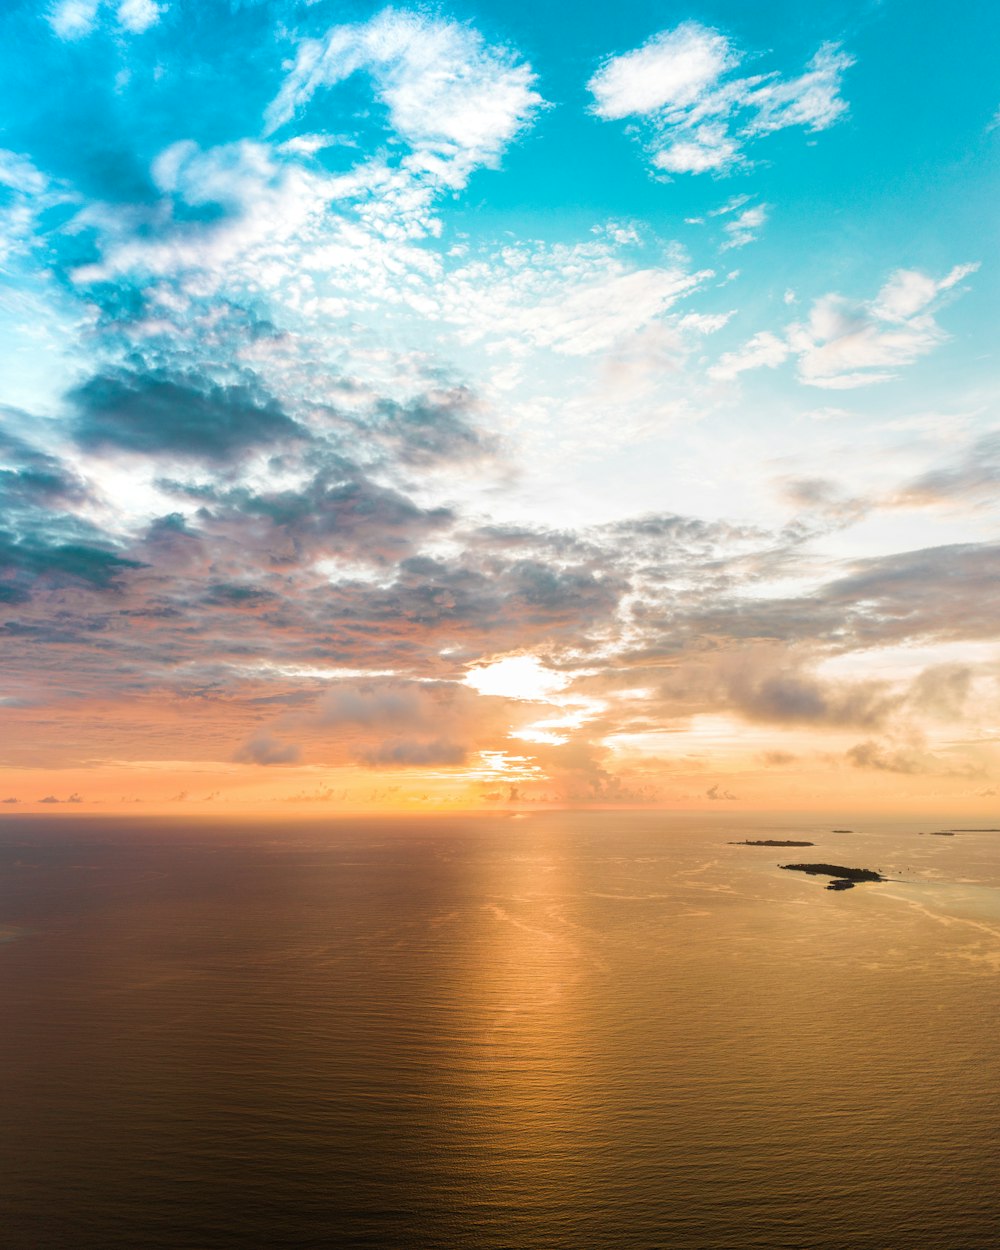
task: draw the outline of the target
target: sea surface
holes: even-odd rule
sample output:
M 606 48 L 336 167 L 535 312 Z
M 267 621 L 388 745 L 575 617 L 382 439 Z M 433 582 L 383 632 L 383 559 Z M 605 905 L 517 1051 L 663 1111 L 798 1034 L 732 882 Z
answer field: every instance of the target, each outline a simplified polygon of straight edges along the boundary
M 3 1250 L 342 1247 L 538 1250 L 992 1250 L 1000 1236 L 1000 831 L 933 836 L 944 825 L 599 812 L 258 824 L 10 817 L 0 823 L 0 1239 Z M 840 892 L 778 865 L 805 860 L 881 869 L 889 880 Z M 762 837 L 814 840 L 811 849 L 751 847 L 731 843 Z

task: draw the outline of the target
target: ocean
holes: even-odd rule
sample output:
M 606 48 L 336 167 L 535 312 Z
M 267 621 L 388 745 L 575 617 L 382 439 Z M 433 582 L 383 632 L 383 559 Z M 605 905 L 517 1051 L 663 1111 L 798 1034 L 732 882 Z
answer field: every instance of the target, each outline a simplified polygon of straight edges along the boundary
M 1000 1241 L 1000 835 L 932 823 L 618 812 L 541 813 L 512 816 L 354 819 L 277 823 L 7 817 L 0 825 L 0 1238 L 4 1250 L 341 1247 L 460 1250 L 989 1250 Z M 831 892 L 826 879 L 779 868 L 803 860 L 879 869 L 887 880 Z M 811 848 L 750 847 L 731 843 L 761 838 L 812 840 Z

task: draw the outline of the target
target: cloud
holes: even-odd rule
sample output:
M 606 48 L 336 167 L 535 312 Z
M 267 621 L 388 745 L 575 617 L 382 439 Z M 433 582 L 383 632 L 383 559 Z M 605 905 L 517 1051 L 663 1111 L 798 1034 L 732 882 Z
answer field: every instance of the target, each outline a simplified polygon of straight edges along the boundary
M 729 680 L 729 695 L 732 708 L 749 719 L 773 723 L 874 726 L 880 724 L 898 706 L 899 698 L 888 693 L 884 682 L 860 682 L 841 684 L 821 681 L 807 674 L 789 671 L 756 677 L 741 667 Z
M 405 166 L 452 187 L 461 187 L 476 166 L 496 167 L 505 148 L 528 126 L 543 102 L 534 90 L 535 74 L 510 48 L 489 45 L 469 26 L 416 13 L 387 9 L 366 22 L 332 27 L 322 38 L 301 41 L 295 63 L 267 114 L 268 131 L 277 129 L 306 107 L 320 88 L 335 86 L 359 72 L 368 72 L 377 99 L 386 106 L 390 126 L 412 149 Z
M 715 801 L 737 801 L 737 796 L 725 789 L 720 784 L 716 784 L 705 791 L 705 796 L 709 799 Z
M 79 804 L 83 802 L 82 798 L 78 793 L 73 793 L 63 800 L 53 795 L 49 795 L 36 801 L 40 804 L 50 805 L 63 804 Z
M 344 725 L 374 727 L 421 724 L 427 719 L 428 709 L 426 699 L 418 687 L 411 685 L 345 687 L 333 690 L 321 702 L 318 709 L 318 718 L 324 726 Z
M 475 397 L 467 387 L 457 387 L 423 394 L 403 403 L 386 398 L 379 400 L 375 407 L 375 421 L 371 428 L 373 434 L 391 447 L 405 464 L 421 467 L 444 463 L 465 461 L 480 458 L 492 452 L 494 444 L 473 426 L 468 419 L 476 406 Z
M 727 237 L 721 249 L 726 250 L 743 247 L 757 239 L 760 228 L 765 224 L 768 218 L 768 205 L 762 204 L 746 209 L 735 218 L 724 225 L 723 229 Z
M 54 32 L 62 39 L 74 39 L 90 33 L 95 24 L 101 0 L 61 0 L 50 12 L 48 19 Z
M 239 286 L 269 289 L 274 297 L 301 272 L 301 266 L 321 242 L 329 243 L 343 227 L 343 217 L 330 211 L 331 202 L 362 196 L 367 202 L 378 189 L 358 174 L 334 177 L 323 172 L 308 155 L 277 151 L 262 143 L 244 139 L 206 149 L 187 139 L 171 143 L 135 175 L 143 181 L 127 203 L 94 199 L 81 206 L 72 223 L 72 237 L 85 232 L 93 241 L 92 251 L 68 265 L 73 282 L 81 289 L 130 276 L 172 277 L 192 270 L 213 276 L 216 284 L 230 291 Z M 418 225 L 426 229 L 426 203 L 412 206 Z M 398 232 L 398 223 L 383 221 L 382 225 Z M 355 234 L 352 239 L 354 252 L 362 242 Z M 392 208 L 390 186 L 385 209 Z
M 797 359 L 799 380 L 807 385 L 829 389 L 850 389 L 893 379 L 902 367 L 912 364 L 948 338 L 935 319 L 935 301 L 980 267 L 976 264 L 961 264 L 938 280 L 918 271 L 898 270 L 891 275 L 873 301 L 854 303 L 837 294 L 827 294 L 814 302 L 807 321 L 790 325 L 782 336 L 766 331 L 759 332 L 738 350 L 725 354 L 708 372 L 716 380 L 731 380 L 742 372 L 763 367 L 776 368 L 792 355 Z
M 924 669 L 913 682 L 908 695 L 909 702 L 923 714 L 946 720 L 957 720 L 962 716 L 971 690 L 973 671 L 967 665 L 955 664 L 941 664 Z
M 848 611 L 847 628 L 859 641 L 927 637 L 973 639 L 993 636 L 1000 602 L 1000 546 L 988 543 L 969 543 L 914 550 L 856 562 L 853 571 L 826 584 L 818 596 L 821 601 Z M 963 604 L 961 613 L 954 612 L 956 603 Z
M 468 750 L 463 746 L 443 739 L 417 740 L 395 738 L 385 741 L 376 747 L 359 751 L 359 759 L 370 767 L 393 767 L 456 766 L 465 763 Z
M 675 28 L 658 33 L 638 49 L 608 59 L 587 84 L 594 100 L 592 111 L 605 121 L 638 118 L 653 168 L 669 174 L 725 172 L 747 160 L 743 150 L 752 139 L 793 126 L 814 132 L 827 129 L 845 114 L 848 105 L 839 94 L 843 72 L 855 62 L 835 44 L 823 44 L 800 77 L 784 80 L 774 73 L 742 78 L 733 75 L 745 56 L 722 32 L 689 20 Z
M 99 374 L 73 390 L 69 398 L 75 413 L 74 434 L 79 445 L 90 450 L 112 449 L 143 454 L 223 462 L 244 451 L 303 437 L 303 430 L 285 414 L 277 401 L 263 393 L 254 380 L 232 384 L 217 384 L 198 374 L 180 374 L 162 370 L 154 372 L 120 372 Z
M 850 748 L 846 753 L 846 758 L 856 768 L 885 772 L 912 774 L 923 771 L 918 757 L 912 753 L 889 750 L 870 740 Z
M 117 554 L 110 546 L 98 546 L 79 541 L 60 541 L 55 537 L 19 537 L 7 531 L 0 530 L 0 602 L 18 603 L 26 601 L 32 592 L 48 587 L 81 584 L 95 591 L 117 591 L 122 577 L 127 571 L 142 568 L 142 563 Z M 63 518 L 56 518 L 57 525 Z
M 806 384 L 831 389 L 848 389 L 894 378 L 901 367 L 911 364 L 943 341 L 946 336 L 928 310 L 932 302 L 978 268 L 977 264 L 957 265 L 939 281 L 917 271 L 895 271 L 872 302 L 858 306 L 832 293 L 815 302 L 807 323 L 789 328 L 788 344 L 799 358 L 799 379 Z
M 90 34 L 98 23 L 100 9 L 111 7 L 110 0 L 60 0 L 49 12 L 47 19 L 55 34 L 62 40 L 74 40 Z M 117 23 L 120 28 L 134 34 L 141 34 L 154 25 L 168 8 L 167 4 L 157 4 L 150 0 L 119 0 L 116 6 Z
M 714 277 L 713 270 L 689 271 L 683 264 L 643 265 L 631 261 L 618 245 L 599 240 L 572 245 L 526 245 L 506 247 L 488 263 L 476 260 L 451 272 L 438 292 L 443 319 L 455 323 L 461 341 L 471 343 L 484 340 L 506 348 L 517 357 L 523 356 L 526 343 L 564 356 L 581 357 L 613 348 L 646 327 L 659 324 L 669 309 Z
M 233 758 L 238 762 L 249 763 L 266 766 L 298 763 L 301 757 L 300 748 L 295 744 L 283 742 L 262 730 L 241 746 Z
M 853 767 L 872 771 L 908 775 L 924 775 L 971 778 L 982 777 L 984 770 L 980 764 L 966 761 L 957 765 L 925 751 L 910 749 L 896 749 L 870 740 L 853 746 L 846 753 L 846 757 Z
M 25 195 L 37 196 L 43 193 L 48 185 L 48 180 L 28 158 L 6 149 L 0 149 L 0 185 Z
M 595 100 L 594 111 L 600 117 L 611 120 L 690 109 L 697 105 L 723 74 L 738 65 L 740 58 L 725 36 L 690 20 L 671 31 L 660 32 L 639 49 L 609 59 L 587 84 Z
M 719 381 L 729 381 L 746 371 L 764 367 L 774 369 L 784 362 L 790 354 L 790 348 L 784 340 L 768 331 L 757 332 L 744 346 L 735 351 L 724 354 L 716 364 L 709 369 L 709 376 Z
M 121 0 L 117 9 L 117 17 L 120 25 L 133 33 L 143 33 L 158 21 L 160 16 L 166 11 L 167 5 L 153 3 L 153 0 Z
M 332 455 L 316 474 L 298 486 L 278 490 L 254 489 L 249 486 L 190 488 L 181 483 L 163 483 L 165 487 L 204 501 L 206 526 L 217 538 L 242 543 L 247 550 L 276 565 L 294 567 L 304 560 L 311 562 L 325 556 L 385 564 L 406 558 L 431 534 L 449 527 L 454 518 L 449 508 L 422 508 L 401 492 L 376 483 L 354 466 Z
M 946 504 L 991 503 L 996 499 L 1000 478 L 1000 433 L 990 433 L 978 439 L 953 463 L 932 469 L 907 483 L 891 498 L 890 503 L 900 506 L 926 506 Z
M 786 81 L 770 77 L 746 95 L 745 106 L 756 113 L 746 128 L 750 135 L 769 133 L 792 126 L 800 126 L 814 132 L 829 128 L 847 112 L 847 102 L 839 95 L 842 73 L 854 64 L 854 58 L 842 51 L 839 44 L 827 42 L 823 45 L 809 62 L 805 73 L 797 78 Z

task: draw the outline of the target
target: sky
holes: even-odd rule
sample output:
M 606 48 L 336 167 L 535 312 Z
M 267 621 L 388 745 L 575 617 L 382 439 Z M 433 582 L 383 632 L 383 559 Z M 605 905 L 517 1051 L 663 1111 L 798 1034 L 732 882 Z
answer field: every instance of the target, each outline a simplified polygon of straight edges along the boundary
M 462 4 L 418 7 L 242 0 L 6 0 L 0 33 L 0 812 L 294 814 L 576 807 L 996 814 L 1000 787 L 1000 436 L 997 395 L 1000 8 L 910 0 L 670 4 Z

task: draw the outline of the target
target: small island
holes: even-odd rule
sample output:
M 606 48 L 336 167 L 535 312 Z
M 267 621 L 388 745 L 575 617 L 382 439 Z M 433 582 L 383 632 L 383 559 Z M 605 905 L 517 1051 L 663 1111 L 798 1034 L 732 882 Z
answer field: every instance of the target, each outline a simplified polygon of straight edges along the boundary
M 848 834 L 853 833 L 853 830 L 847 829 L 833 829 L 831 832 L 835 834 Z
M 736 842 L 730 842 L 729 845 L 746 846 L 773 847 L 804 847 L 813 846 L 814 843 L 807 841 L 766 839 L 767 840 L 747 840 Z
M 878 871 L 861 868 L 852 868 L 822 863 L 778 865 L 784 869 L 804 872 L 811 875 L 826 875 L 834 879 L 825 888 L 836 891 L 849 889 L 859 882 L 878 882 L 886 880 Z

